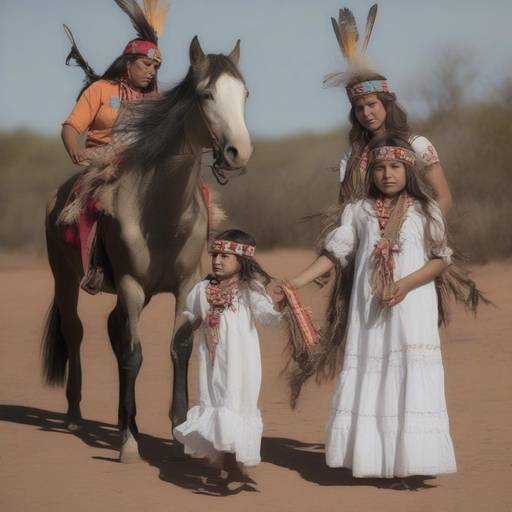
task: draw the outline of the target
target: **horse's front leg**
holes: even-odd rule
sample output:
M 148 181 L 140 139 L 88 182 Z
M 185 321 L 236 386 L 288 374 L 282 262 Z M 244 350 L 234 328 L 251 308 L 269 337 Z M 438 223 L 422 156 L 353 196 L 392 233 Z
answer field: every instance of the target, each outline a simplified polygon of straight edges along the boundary
M 119 380 L 119 405 L 118 414 L 121 443 L 119 459 L 122 462 L 135 462 L 140 460 L 137 439 L 138 430 L 135 420 L 136 413 L 135 390 L 135 384 L 142 362 L 142 353 L 138 329 L 139 318 L 145 303 L 145 296 L 144 291 L 140 284 L 130 276 L 124 276 L 120 281 L 117 287 L 118 291 L 118 301 L 108 320 L 108 330 L 111 343 L 118 362 Z
M 172 401 L 169 415 L 173 429 L 185 421 L 188 409 L 188 365 L 193 346 L 193 326 L 191 322 L 183 313 L 187 296 L 193 285 L 199 279 L 198 275 L 194 275 L 186 284 L 182 286 L 176 296 L 175 320 L 173 334 L 171 344 L 171 356 L 173 364 L 173 380 Z M 180 443 L 175 442 L 175 449 L 176 455 L 183 455 L 183 448 Z

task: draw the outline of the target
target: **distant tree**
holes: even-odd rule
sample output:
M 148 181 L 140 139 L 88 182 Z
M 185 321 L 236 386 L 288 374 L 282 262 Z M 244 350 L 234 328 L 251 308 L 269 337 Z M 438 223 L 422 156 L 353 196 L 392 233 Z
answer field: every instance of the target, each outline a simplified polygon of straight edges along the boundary
M 498 99 L 502 105 L 508 108 L 512 108 L 512 77 L 508 77 L 502 82 L 498 88 L 497 95 Z
M 442 50 L 431 69 L 424 74 L 418 91 L 432 114 L 457 111 L 461 109 L 470 94 L 478 76 L 474 53 L 469 48 L 453 47 L 447 47 Z

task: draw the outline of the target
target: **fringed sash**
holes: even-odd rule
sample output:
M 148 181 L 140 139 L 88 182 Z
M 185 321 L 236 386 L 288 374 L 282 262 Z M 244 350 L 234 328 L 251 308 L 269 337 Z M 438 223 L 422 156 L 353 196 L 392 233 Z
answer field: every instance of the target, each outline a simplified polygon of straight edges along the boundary
M 373 254 L 373 269 L 371 279 L 371 285 L 373 293 L 382 301 L 386 300 L 392 296 L 394 292 L 394 260 L 393 253 L 397 253 L 399 249 L 399 233 L 406 216 L 407 210 L 411 203 L 409 196 L 404 192 L 399 196 L 393 209 L 388 213 L 384 207 L 382 199 L 377 199 L 375 207 L 381 231 L 381 239 L 376 243 Z
M 284 309 L 283 313 L 287 323 L 289 338 L 288 343 L 289 361 L 284 371 L 286 371 L 288 376 L 288 381 L 291 393 L 290 398 L 290 404 L 293 410 L 296 406 L 296 402 L 305 378 L 309 377 L 314 371 L 314 360 L 319 340 L 319 333 L 311 318 L 311 313 L 309 308 L 305 307 L 294 289 L 288 283 L 283 283 L 281 286 L 284 296 Z

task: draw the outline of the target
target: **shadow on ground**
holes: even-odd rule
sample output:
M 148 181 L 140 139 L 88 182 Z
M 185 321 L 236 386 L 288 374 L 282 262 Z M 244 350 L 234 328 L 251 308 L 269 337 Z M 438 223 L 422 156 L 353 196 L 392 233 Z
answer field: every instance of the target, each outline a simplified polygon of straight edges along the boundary
M 263 437 L 262 442 L 262 461 L 268 463 L 295 471 L 305 480 L 323 486 L 345 486 L 362 485 L 383 488 L 404 489 L 396 479 L 357 479 L 352 477 L 349 469 L 331 469 L 325 465 L 324 448 L 322 444 L 305 443 L 287 438 L 271 437 Z M 219 471 L 202 460 L 189 458 L 183 459 L 173 457 L 173 441 L 141 433 L 139 437 L 139 446 L 142 457 L 150 464 L 159 469 L 159 476 L 162 480 L 199 494 L 215 496 L 226 496 L 243 492 L 259 492 L 254 485 L 245 484 L 233 490 L 227 487 L 224 479 L 220 478 Z M 16 405 L 0 405 L 0 421 L 3 421 L 36 427 L 40 430 L 60 433 L 75 436 L 91 448 L 109 449 L 116 452 L 113 457 L 91 456 L 95 459 L 118 463 L 119 437 L 116 425 L 92 420 L 83 420 L 80 430 L 71 432 L 65 427 L 65 414 L 31 407 Z M 428 489 L 436 486 L 426 482 L 434 477 L 410 477 L 406 481 L 410 490 Z

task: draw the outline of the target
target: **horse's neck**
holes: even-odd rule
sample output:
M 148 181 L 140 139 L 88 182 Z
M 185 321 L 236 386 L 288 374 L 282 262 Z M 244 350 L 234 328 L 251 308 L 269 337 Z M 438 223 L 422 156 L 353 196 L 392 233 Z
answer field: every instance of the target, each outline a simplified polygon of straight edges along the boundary
M 200 198 L 199 188 L 202 148 L 210 146 L 210 136 L 198 109 L 194 104 L 184 121 L 184 128 L 178 140 L 174 141 L 168 158 L 158 168 L 143 172 L 136 170 L 128 171 L 126 175 L 121 177 L 118 198 L 119 214 L 129 210 L 134 217 L 138 211 L 140 218 L 144 216 L 152 216 L 157 213 L 160 221 L 165 218 L 168 223 L 173 224 L 180 222 L 180 216 Z M 127 207 L 123 208 L 122 202 L 126 202 Z

